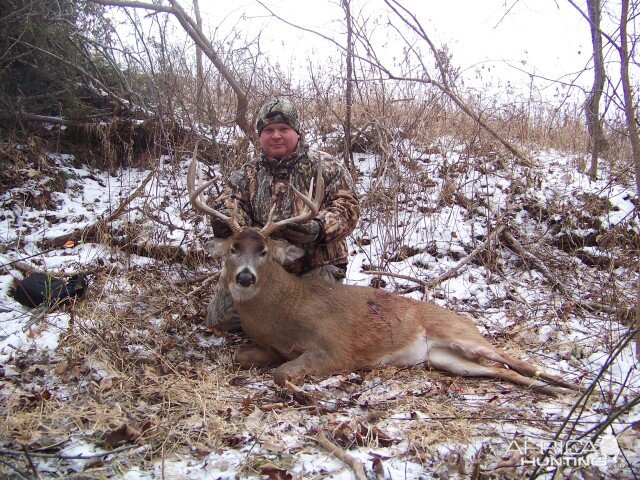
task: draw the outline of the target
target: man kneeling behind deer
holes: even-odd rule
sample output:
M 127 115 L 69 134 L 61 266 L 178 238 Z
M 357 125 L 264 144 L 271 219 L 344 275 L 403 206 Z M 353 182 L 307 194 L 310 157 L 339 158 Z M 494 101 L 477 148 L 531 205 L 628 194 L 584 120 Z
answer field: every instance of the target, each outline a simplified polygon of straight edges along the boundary
M 227 216 L 212 208 L 199 198 L 213 180 L 197 187 L 195 181 L 196 161 L 194 157 L 189 168 L 188 183 L 191 201 L 196 208 L 226 222 L 232 230 L 232 237 L 207 242 L 207 247 L 212 253 L 223 256 L 229 288 L 244 331 L 256 345 L 242 347 L 236 352 L 235 361 L 246 368 L 280 364 L 274 372 L 274 380 L 280 386 L 299 383 L 308 375 L 322 376 L 377 365 L 410 365 L 422 363 L 462 376 L 481 376 L 502 379 L 553 395 L 581 388 L 554 375 L 542 372 L 527 362 L 513 357 L 490 344 L 468 318 L 431 303 L 418 301 L 370 287 L 327 283 L 321 280 L 296 276 L 287 272 L 282 265 L 298 258 L 303 250 L 285 241 L 273 239 L 269 236 L 286 225 L 307 222 L 315 216 L 323 202 L 324 182 L 321 161 L 317 167 L 315 196 L 312 200 L 313 179 L 307 197 L 294 188 L 294 193 L 308 206 L 300 215 L 274 222 L 271 217 L 263 228 L 241 227 L 234 215 Z M 484 365 L 480 359 L 485 359 L 501 365 Z

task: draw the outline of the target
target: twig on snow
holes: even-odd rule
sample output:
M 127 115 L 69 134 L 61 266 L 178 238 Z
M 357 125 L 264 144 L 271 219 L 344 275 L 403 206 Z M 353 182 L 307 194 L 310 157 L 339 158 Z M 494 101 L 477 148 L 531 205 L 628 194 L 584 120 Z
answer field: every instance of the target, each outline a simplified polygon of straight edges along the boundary
M 215 274 L 209 276 L 203 280 L 199 281 L 196 287 L 193 287 L 191 291 L 187 293 L 187 296 L 190 297 L 194 296 L 199 292 L 205 288 L 209 286 L 209 284 L 218 279 L 220 275 L 219 273 L 215 273 Z
M 490 245 L 496 237 L 502 233 L 505 229 L 505 225 L 500 225 L 492 232 L 489 235 L 482 244 L 477 247 L 454 267 L 448 271 L 432 280 L 426 282 L 426 288 L 429 289 L 443 282 L 460 274 L 464 267 L 467 265 Z
M 32 457 L 52 458 L 66 460 L 80 460 L 104 457 L 134 448 L 141 447 L 138 445 L 125 445 L 109 451 L 90 454 L 69 455 L 44 453 L 32 451 L 27 452 Z M 25 455 L 25 451 L 12 450 L 6 449 L 0 449 L 0 455 L 15 456 L 20 456 Z
M 291 382 L 287 380 L 286 382 L 285 380 L 285 386 L 289 389 L 297 393 L 307 394 L 306 393 L 303 388 L 301 388 Z
M 10 463 L 5 461 L 1 458 L 0 459 L 0 465 L 4 465 L 14 471 L 17 476 L 17 478 L 27 480 L 29 480 L 29 477 L 27 476 Z
M 428 292 L 428 290 L 441 283 L 460 274 L 467 265 L 490 245 L 496 237 L 500 235 L 505 229 L 505 225 L 500 225 L 486 238 L 484 242 L 477 247 L 468 255 L 455 266 L 443 274 L 431 280 L 426 281 L 410 276 L 388 272 L 371 270 L 366 271 L 363 273 L 374 275 L 383 275 L 402 279 L 414 282 L 424 287 L 425 287 L 425 297 Z
M 125 207 L 141 194 L 143 193 L 146 186 L 151 180 L 155 173 L 153 169 L 147 176 L 129 196 L 121 202 L 119 206 L 109 215 L 104 218 L 98 220 L 91 226 L 76 230 L 68 234 L 43 241 L 50 247 L 62 246 L 70 240 L 81 239 L 94 236 L 98 233 L 100 227 L 105 227 L 123 213 Z
M 362 463 L 341 449 L 328 438 L 325 433 L 321 432 L 315 436 L 310 438 L 313 440 L 326 450 L 352 469 L 357 480 L 368 480 Z
M 30 468 L 33 473 L 35 479 L 39 480 L 41 478 L 37 469 L 33 461 L 30 453 L 27 446 L 23 444 L 23 451 L 28 463 Z
M 508 247 L 529 263 L 544 276 L 551 283 L 552 287 L 564 295 L 566 295 L 567 291 L 555 275 L 534 255 L 531 252 L 527 251 L 509 231 L 505 230 L 502 236 Z
M 426 286 L 428 282 L 411 276 L 390 272 L 381 271 L 373 270 L 367 270 L 362 273 L 371 275 L 375 275 L 380 276 L 380 275 L 397 278 L 410 281 L 418 284 L 422 286 Z

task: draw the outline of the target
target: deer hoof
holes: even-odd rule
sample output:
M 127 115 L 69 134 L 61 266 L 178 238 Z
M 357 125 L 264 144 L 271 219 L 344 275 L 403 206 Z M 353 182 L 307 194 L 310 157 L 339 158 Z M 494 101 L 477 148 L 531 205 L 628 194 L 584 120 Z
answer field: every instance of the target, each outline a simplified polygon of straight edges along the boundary
M 287 383 L 297 385 L 301 382 L 304 377 L 304 374 L 292 374 L 287 372 L 287 369 L 280 367 L 275 370 L 274 375 L 274 382 L 281 387 L 285 387 Z
M 285 373 L 282 369 L 279 368 L 275 370 L 274 375 L 274 382 L 278 385 L 282 387 L 284 387 L 286 383 L 287 382 L 291 382 L 291 380 L 290 376 Z

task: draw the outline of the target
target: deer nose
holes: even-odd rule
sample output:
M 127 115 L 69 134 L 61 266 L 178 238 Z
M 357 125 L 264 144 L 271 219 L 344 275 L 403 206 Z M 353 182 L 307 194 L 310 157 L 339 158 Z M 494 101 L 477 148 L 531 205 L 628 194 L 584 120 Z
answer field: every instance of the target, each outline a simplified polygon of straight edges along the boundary
M 244 287 L 250 287 L 256 283 L 256 279 L 255 275 L 245 268 L 237 274 L 235 279 L 236 283 Z

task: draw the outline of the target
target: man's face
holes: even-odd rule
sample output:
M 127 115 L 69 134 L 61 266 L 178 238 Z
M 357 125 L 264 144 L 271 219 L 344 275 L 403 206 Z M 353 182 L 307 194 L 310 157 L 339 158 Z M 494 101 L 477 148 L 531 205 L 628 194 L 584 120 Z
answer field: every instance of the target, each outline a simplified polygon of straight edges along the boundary
M 261 132 L 259 138 L 260 145 L 267 155 L 274 158 L 282 158 L 291 154 L 296 148 L 299 137 L 299 135 L 292 127 L 285 123 L 272 123 L 264 127 Z

